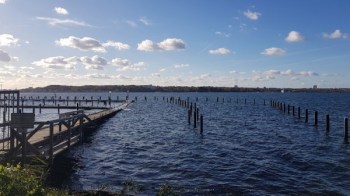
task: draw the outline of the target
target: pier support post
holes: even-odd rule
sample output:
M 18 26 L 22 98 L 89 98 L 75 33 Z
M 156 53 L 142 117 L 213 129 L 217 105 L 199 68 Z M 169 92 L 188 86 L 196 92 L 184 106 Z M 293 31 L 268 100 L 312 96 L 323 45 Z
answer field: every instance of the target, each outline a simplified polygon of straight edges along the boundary
M 318 124 L 318 113 L 319 112 L 315 111 L 314 116 L 314 126 L 317 126 Z
M 191 111 L 192 110 L 188 109 L 188 123 L 190 126 L 191 122 L 190 123 L 191 120 Z
M 26 160 L 26 149 L 27 151 L 26 146 L 26 129 L 21 129 L 22 133 L 21 144 L 22 142 L 22 164 L 24 164 Z
M 348 119 L 346 116 L 344 119 L 344 143 L 348 144 L 349 143 L 348 136 Z
M 39 104 L 39 112 L 41 115 L 41 111 L 42 107 L 41 104 Z
M 80 135 L 81 143 L 83 143 L 83 118 L 80 118 L 79 123 L 79 129 Z
M 328 113 L 326 116 L 326 131 L 330 131 L 330 117 Z
M 308 123 L 308 109 L 305 109 L 305 123 Z
M 200 115 L 200 133 L 203 133 L 203 115 Z
M 58 114 L 60 114 L 60 104 L 57 105 Z
M 293 114 L 291 115 L 295 116 L 295 106 L 293 104 L 292 109 Z
M 194 124 L 194 128 L 196 128 L 197 122 L 196 117 L 197 119 L 196 109 L 194 109 L 194 119 L 193 117 Z

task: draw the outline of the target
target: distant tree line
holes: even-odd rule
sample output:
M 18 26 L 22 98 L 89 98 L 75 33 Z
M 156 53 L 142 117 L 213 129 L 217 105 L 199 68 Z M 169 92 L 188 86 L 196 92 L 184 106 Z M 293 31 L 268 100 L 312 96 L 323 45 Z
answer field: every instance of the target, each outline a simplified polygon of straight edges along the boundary
M 281 92 L 281 88 L 263 88 L 255 87 L 257 88 L 241 87 L 223 87 L 203 86 L 199 87 L 189 86 L 164 86 L 142 85 L 91 85 L 77 86 L 55 85 L 48 85 L 50 86 L 42 87 L 30 88 L 22 89 L 21 92 L 110 92 L 108 91 L 117 92 L 172 92 Z M 283 92 L 350 92 L 350 88 L 319 88 L 315 89 L 309 88 L 299 88 L 295 89 L 291 88 L 286 88 Z

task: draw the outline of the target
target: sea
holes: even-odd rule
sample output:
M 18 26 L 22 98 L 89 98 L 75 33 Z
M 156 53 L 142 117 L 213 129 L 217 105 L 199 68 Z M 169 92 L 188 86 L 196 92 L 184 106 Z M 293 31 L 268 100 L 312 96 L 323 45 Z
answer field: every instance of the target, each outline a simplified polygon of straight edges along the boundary
M 294 93 L 290 92 L 280 93 L 276 92 L 226 93 L 131 93 L 104 92 L 102 93 L 24 93 L 20 96 L 75 97 L 101 97 L 105 99 L 110 96 L 114 99 L 133 99 L 137 100 L 125 109 L 106 121 L 85 137 L 84 142 L 78 145 L 56 158 L 51 176 L 53 186 L 76 191 L 98 190 L 121 191 L 126 182 L 132 182 L 138 186 L 137 195 L 156 195 L 162 185 L 169 185 L 178 195 L 350 195 L 350 144 L 344 143 L 344 119 L 350 115 L 350 93 Z M 200 131 L 200 122 L 195 129 L 192 120 L 188 124 L 188 108 L 170 101 L 171 96 L 177 99 L 188 100 L 199 108 L 199 112 L 203 117 L 203 132 Z M 272 100 L 296 107 L 294 114 L 270 106 Z M 36 118 L 44 120 L 57 118 L 57 111 L 51 108 Z M 326 114 L 330 115 L 330 131 L 326 130 Z M 314 125 L 314 111 L 318 112 L 318 124 Z M 309 113 L 309 121 L 305 123 L 305 108 Z M 300 106 L 301 119 L 296 113 Z

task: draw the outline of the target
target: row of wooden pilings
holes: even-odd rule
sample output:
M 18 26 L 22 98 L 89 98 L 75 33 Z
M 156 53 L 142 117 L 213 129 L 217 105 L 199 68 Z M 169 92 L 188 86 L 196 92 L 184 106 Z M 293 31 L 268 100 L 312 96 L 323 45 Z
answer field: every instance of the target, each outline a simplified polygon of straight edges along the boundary
M 285 104 L 285 103 L 273 100 L 271 100 L 270 103 L 271 107 L 275 108 L 288 114 L 292 114 L 292 116 L 297 116 L 299 120 L 300 119 L 302 118 L 301 115 L 301 108 L 299 107 L 296 108 L 294 105 Z M 348 124 L 348 117 L 345 117 L 344 120 L 344 143 L 348 144 L 349 143 Z M 328 133 L 330 130 L 330 115 L 328 114 L 326 114 L 325 124 L 325 128 Z M 318 111 L 314 111 L 314 120 L 313 125 L 317 127 L 319 122 Z M 305 109 L 304 116 L 304 121 L 305 123 L 309 123 L 309 110 L 307 109 Z
M 189 125 L 191 125 L 191 119 L 193 119 L 193 128 L 197 128 L 197 123 L 199 123 L 199 130 L 202 135 L 203 132 L 203 113 L 198 112 L 200 111 L 199 107 L 197 107 L 197 103 L 193 103 L 189 101 L 189 98 L 185 99 L 181 99 L 179 96 L 178 98 L 172 97 L 166 97 L 168 98 L 163 97 L 163 101 L 166 101 L 167 103 L 171 103 L 187 109 L 187 120 Z M 158 100 L 158 97 L 155 97 L 154 100 Z M 147 100 L 147 98 L 144 99 Z

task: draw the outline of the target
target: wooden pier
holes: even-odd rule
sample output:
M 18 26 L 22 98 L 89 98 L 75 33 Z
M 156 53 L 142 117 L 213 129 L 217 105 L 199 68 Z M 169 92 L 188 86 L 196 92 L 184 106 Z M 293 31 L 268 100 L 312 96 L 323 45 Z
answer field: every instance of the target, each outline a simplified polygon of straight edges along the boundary
M 37 156 L 47 160 L 52 163 L 54 156 L 66 150 L 70 149 L 73 145 L 83 141 L 83 136 L 90 130 L 101 124 L 102 122 L 111 117 L 128 106 L 133 101 L 126 101 L 116 108 L 106 108 L 101 111 L 93 113 L 88 115 L 84 114 L 84 110 L 78 110 L 59 114 L 59 119 L 42 122 L 36 122 L 28 123 L 26 119 L 31 119 L 34 114 L 32 113 L 12 113 L 12 120 L 0 124 L 0 129 L 5 130 L 9 130 L 7 136 L 0 139 L 0 159 L 2 158 L 6 160 L 15 160 L 19 159 L 24 163 L 28 157 Z M 4 130 L 2 134 L 6 134 Z M 19 117 L 19 120 L 14 120 Z M 19 107 L 16 108 L 20 111 Z

